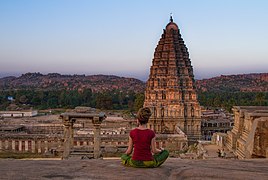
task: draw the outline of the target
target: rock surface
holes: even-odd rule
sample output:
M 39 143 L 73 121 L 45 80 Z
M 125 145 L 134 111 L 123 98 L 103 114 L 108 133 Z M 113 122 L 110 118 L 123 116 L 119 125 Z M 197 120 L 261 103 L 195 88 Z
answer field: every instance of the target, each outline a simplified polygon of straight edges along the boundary
M 268 179 L 268 159 L 243 160 L 223 159 L 196 160 L 192 160 L 169 158 L 161 167 L 149 169 L 125 167 L 121 165 L 119 159 L 99 160 L 76 160 L 72 159 L 66 160 L 24 160 L 2 159 L 0 161 L 0 169 L 1 179 L 23 180 L 24 179 L 30 180 L 37 179 L 78 179 L 76 180 L 90 179 L 144 179 L 148 180 L 153 179 L 226 179 L 244 179 L 242 180 L 250 179 L 255 180 Z

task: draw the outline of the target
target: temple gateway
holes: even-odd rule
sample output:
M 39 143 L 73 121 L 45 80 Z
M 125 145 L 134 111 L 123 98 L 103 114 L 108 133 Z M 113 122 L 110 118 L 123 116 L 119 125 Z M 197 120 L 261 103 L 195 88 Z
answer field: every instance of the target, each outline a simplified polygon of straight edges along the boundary
M 149 107 L 153 113 L 149 121 L 149 127 L 159 134 L 177 134 L 183 131 L 187 136 L 189 141 L 195 141 L 201 138 L 201 109 L 197 99 L 196 91 L 194 81 L 193 68 L 189 56 L 188 50 L 181 36 L 180 31 L 176 23 L 173 22 L 173 19 L 171 15 L 170 21 L 165 28 L 156 48 L 155 49 L 154 56 L 150 70 L 150 74 L 146 86 L 145 99 L 144 106 Z

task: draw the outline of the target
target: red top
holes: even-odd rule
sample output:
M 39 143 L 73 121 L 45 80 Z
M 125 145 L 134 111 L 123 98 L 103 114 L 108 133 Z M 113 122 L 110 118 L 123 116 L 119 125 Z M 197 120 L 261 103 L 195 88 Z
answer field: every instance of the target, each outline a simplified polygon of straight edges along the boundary
M 132 157 L 133 160 L 148 161 L 154 160 L 151 152 L 151 141 L 155 136 L 155 132 L 149 129 L 141 130 L 136 128 L 130 131 L 130 137 L 132 138 L 134 147 L 134 153 Z

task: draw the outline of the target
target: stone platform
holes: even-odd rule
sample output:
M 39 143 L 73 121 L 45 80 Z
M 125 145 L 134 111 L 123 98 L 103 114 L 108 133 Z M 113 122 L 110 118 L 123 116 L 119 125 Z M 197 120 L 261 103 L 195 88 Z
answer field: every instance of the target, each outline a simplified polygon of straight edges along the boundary
M 169 158 L 161 167 L 149 169 L 141 169 L 121 166 L 119 159 L 95 160 L 96 159 L 80 160 L 24 160 L 2 159 L 0 161 L 0 172 L 1 176 L 0 179 L 24 180 L 43 179 L 54 179 L 58 180 L 63 179 L 73 179 L 77 180 L 90 179 L 144 179 L 148 180 L 151 179 L 198 179 L 239 179 L 244 180 L 251 179 L 257 180 L 268 179 L 268 159 L 243 160 L 223 159 L 193 160 Z

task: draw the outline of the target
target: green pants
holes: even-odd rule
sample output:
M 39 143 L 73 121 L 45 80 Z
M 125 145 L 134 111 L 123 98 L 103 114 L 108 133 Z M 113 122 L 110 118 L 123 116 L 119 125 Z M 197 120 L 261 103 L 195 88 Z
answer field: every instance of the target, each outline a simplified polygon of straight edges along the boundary
M 142 161 L 132 160 L 131 156 L 124 154 L 121 156 L 121 160 L 123 165 L 128 166 L 140 168 L 149 168 L 158 167 L 165 162 L 165 161 L 168 157 L 169 156 L 169 152 L 167 150 L 163 150 L 162 152 L 153 156 L 154 160 L 150 161 Z

